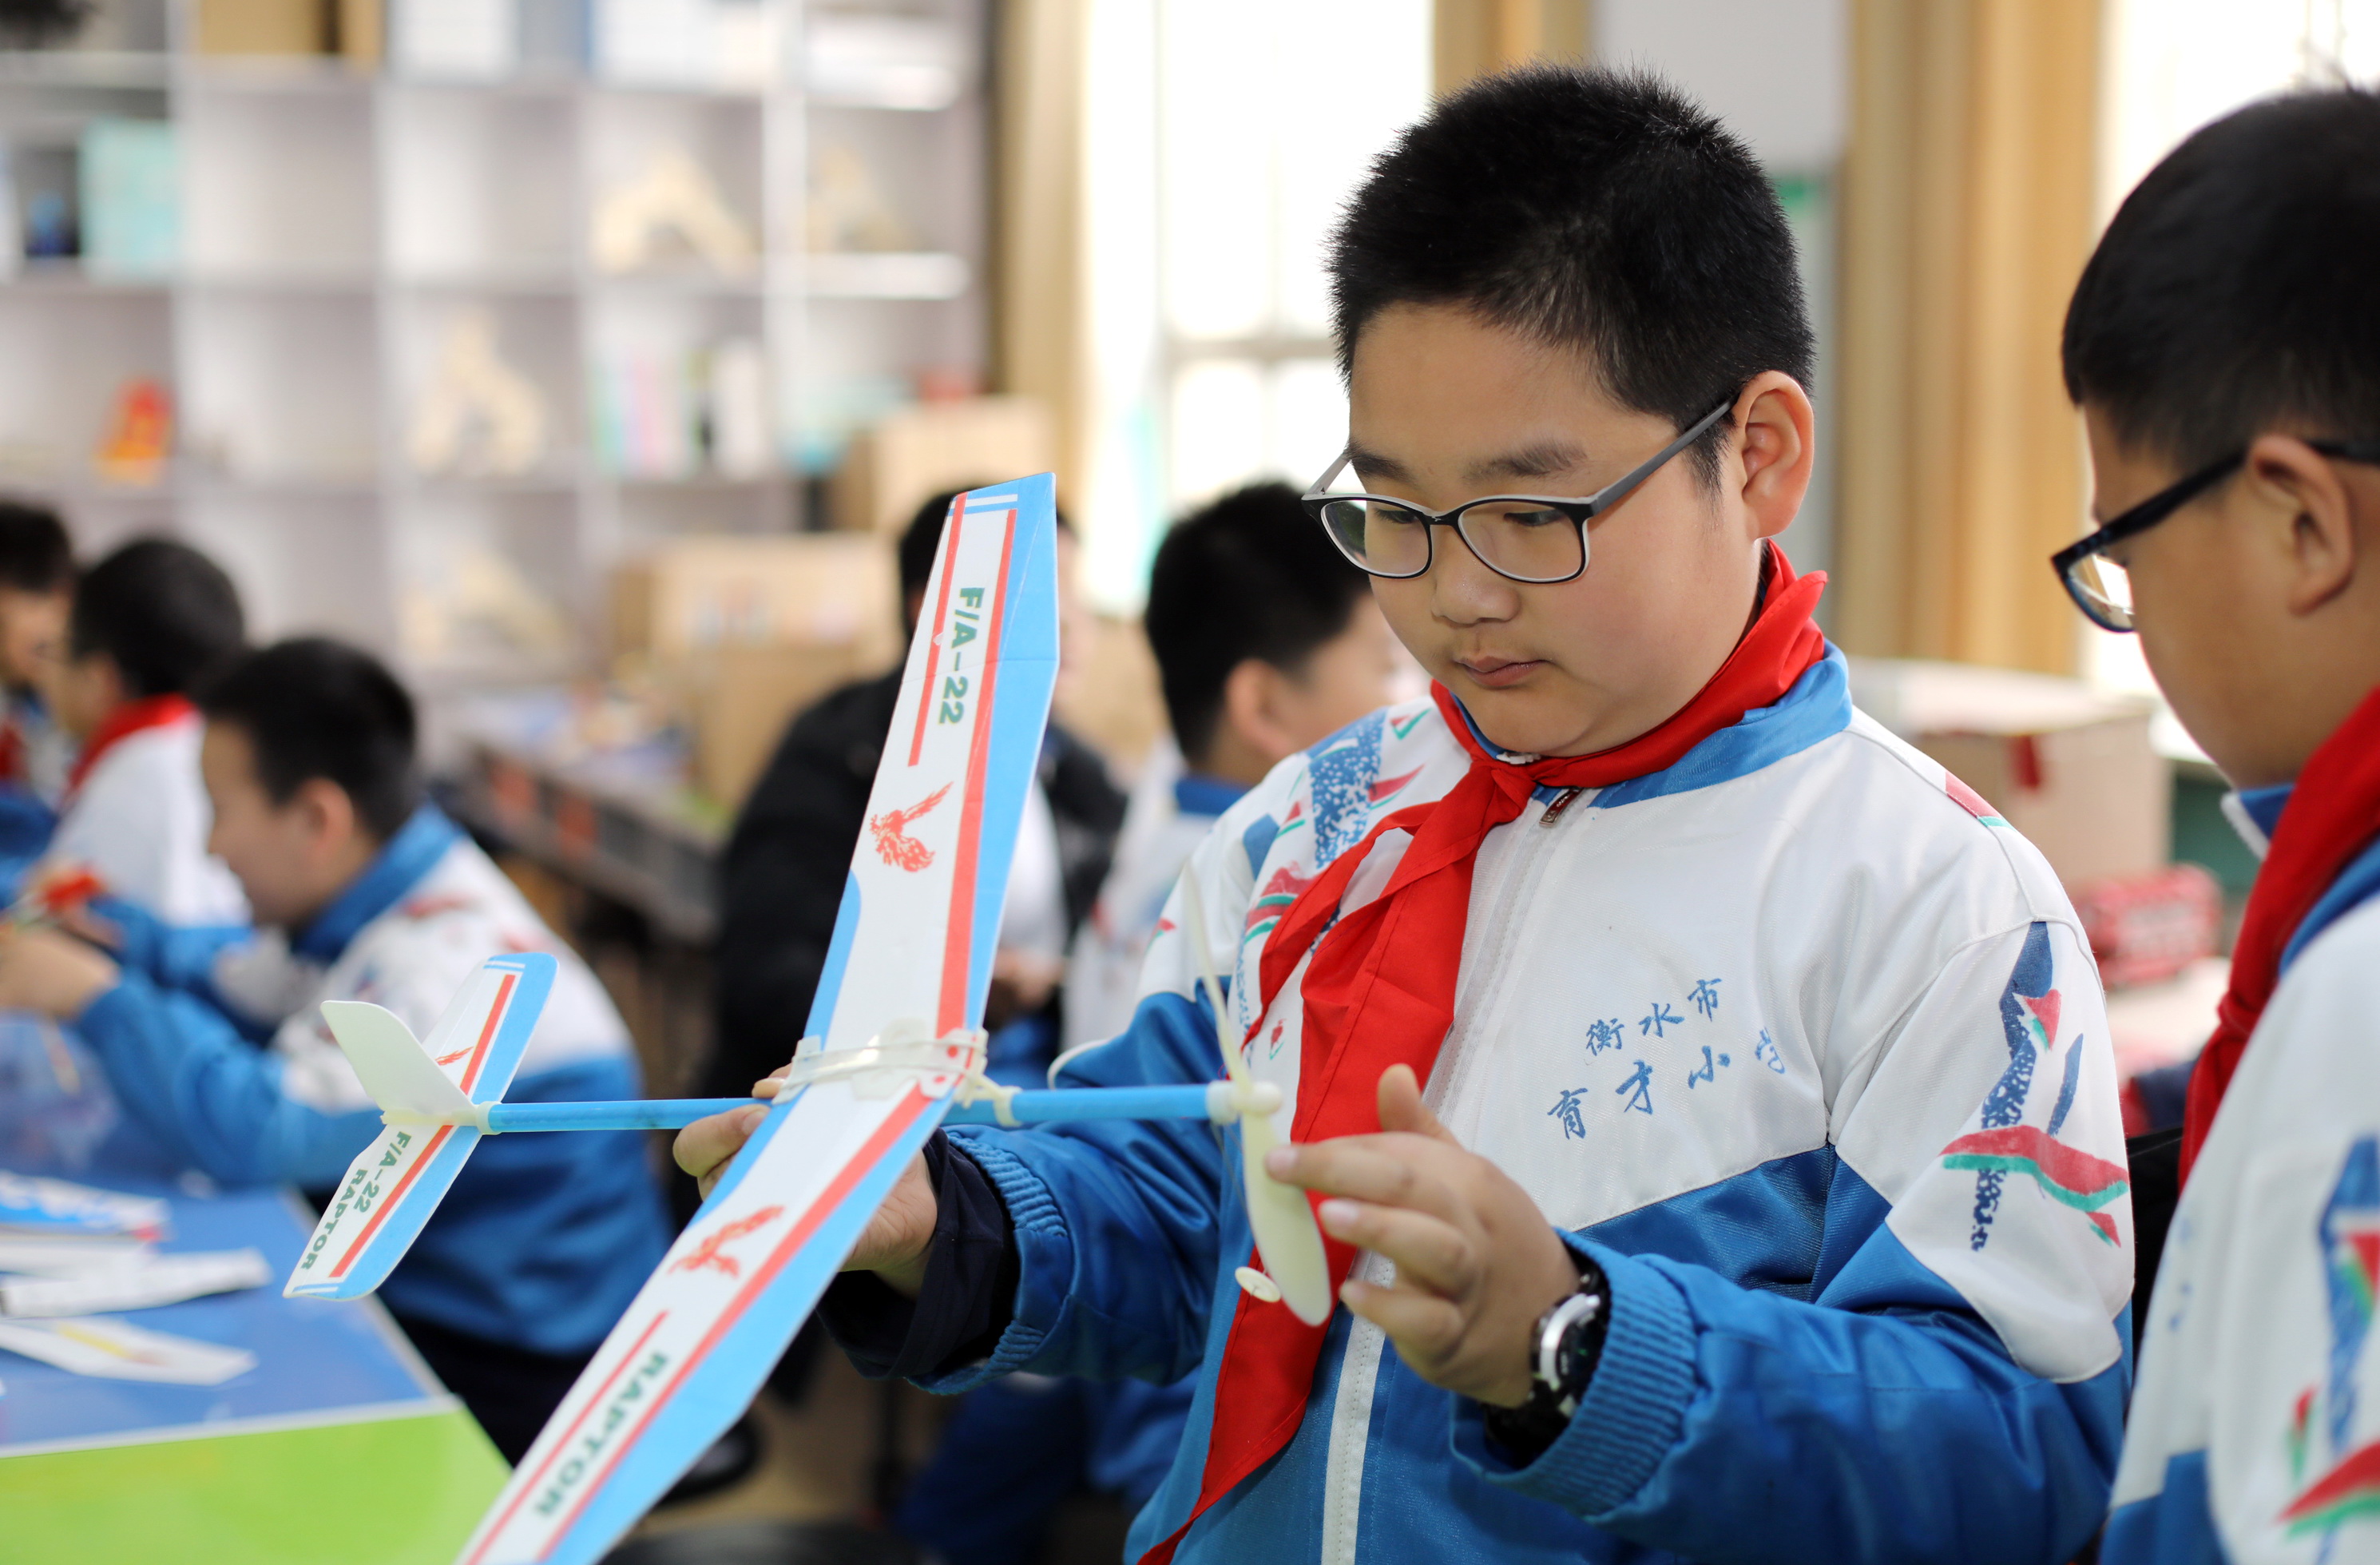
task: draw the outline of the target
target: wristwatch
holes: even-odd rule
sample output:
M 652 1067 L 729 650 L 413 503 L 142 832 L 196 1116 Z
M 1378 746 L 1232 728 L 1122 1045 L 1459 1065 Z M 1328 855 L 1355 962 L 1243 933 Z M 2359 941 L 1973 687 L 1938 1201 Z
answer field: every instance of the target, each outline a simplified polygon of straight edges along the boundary
M 1489 1407 L 1486 1415 L 1487 1433 L 1495 1443 L 1525 1464 L 1548 1449 L 1568 1426 L 1593 1377 L 1608 1326 L 1609 1287 L 1598 1266 L 1583 1258 L 1577 1289 L 1550 1305 L 1538 1319 L 1532 1334 L 1530 1398 L 1517 1408 Z

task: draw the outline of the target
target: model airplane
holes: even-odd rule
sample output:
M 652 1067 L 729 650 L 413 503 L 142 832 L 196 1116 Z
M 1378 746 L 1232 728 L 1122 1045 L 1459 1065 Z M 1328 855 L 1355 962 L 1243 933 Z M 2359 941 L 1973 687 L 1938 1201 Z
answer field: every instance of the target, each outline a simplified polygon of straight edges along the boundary
M 1208 1084 L 1019 1092 L 986 1080 L 980 1021 L 1011 860 L 1047 717 L 1058 659 L 1053 482 L 1048 474 L 961 495 L 953 507 L 909 653 L 894 718 L 804 1040 L 764 1119 L 572 1388 L 459 1557 L 464 1565 L 596 1561 L 744 1411 L 917 1151 L 942 1123 L 1022 1125 L 1101 1119 L 1197 1118 L 1242 1125 L 1245 1184 L 1263 1271 L 1241 1267 L 1242 1286 L 1318 1324 L 1331 1306 L 1320 1237 L 1305 1194 L 1265 1175 L 1260 1161 L 1286 1126 L 1279 1088 L 1252 1081 L 1227 1018 L 1193 890 L 1186 923 L 1214 1016 L 1227 1079 Z M 753 1099 L 505 1104 L 503 1100 L 552 978 L 552 959 L 535 953 L 491 958 L 419 1043 L 392 1013 L 361 1002 L 326 1003 L 325 1021 L 383 1113 L 386 1129 L 352 1166 L 287 1284 L 289 1293 L 345 1299 L 370 1291 L 398 1263 L 483 1134 L 679 1126 Z

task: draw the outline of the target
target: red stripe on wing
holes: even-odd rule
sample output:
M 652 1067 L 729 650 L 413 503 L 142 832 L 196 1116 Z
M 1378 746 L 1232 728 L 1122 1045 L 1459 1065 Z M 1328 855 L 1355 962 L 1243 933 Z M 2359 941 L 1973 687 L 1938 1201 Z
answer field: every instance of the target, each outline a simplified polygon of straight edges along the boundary
M 985 659 L 978 700 L 953 870 L 951 916 L 946 928 L 942 984 L 935 1029 L 941 1033 L 965 1025 L 971 965 L 977 874 L 984 788 L 1014 535 L 1014 510 L 1005 513 L 1000 566 L 987 623 Z
M 503 979 L 460 1084 L 462 1090 L 468 1096 L 477 1082 L 485 1063 L 491 1043 L 497 1031 L 517 982 L 517 974 L 507 972 Z
M 373 1213 L 357 1238 L 332 1268 L 329 1275 L 334 1280 L 343 1278 L 367 1245 L 391 1209 L 395 1207 L 424 1167 L 434 1157 L 455 1127 L 442 1124 L 430 1138 L 417 1159 L 407 1167 L 387 1196 Z

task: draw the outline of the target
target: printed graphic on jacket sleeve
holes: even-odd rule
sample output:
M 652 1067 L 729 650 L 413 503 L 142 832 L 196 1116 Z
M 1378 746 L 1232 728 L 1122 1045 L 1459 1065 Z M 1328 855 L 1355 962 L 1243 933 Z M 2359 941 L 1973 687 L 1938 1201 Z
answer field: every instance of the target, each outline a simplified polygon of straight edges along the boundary
M 1372 786 L 1379 775 L 1385 714 L 1374 713 L 1325 741 L 1311 753 L 1309 771 L 1316 838 L 1316 863 L 1318 870 L 1360 840 L 1368 825 L 1374 799 Z
M 2322 1532 L 2326 1558 L 2335 1530 L 2348 1521 L 2380 1514 L 2380 1439 L 2352 1446 L 2358 1410 L 2355 1373 L 2368 1339 L 2380 1281 L 2380 1139 L 2363 1137 L 2351 1144 L 2318 1221 L 2316 1235 L 2325 1273 L 2330 1337 L 2325 1381 L 2319 1391 L 2309 1386 L 2297 1400 L 2288 1440 L 2292 1483 L 2301 1483 L 2311 1445 L 2313 1413 L 2319 1408 L 2330 1466 L 2298 1493 L 2277 1518 L 2292 1537 Z
M 1241 943 L 1244 947 L 1269 935 L 1314 879 L 1314 875 L 1304 873 L 1296 862 L 1291 862 L 1278 866 L 1250 904 Z
M 2011 1173 L 2029 1177 L 2047 1198 L 2082 1213 L 2104 1242 L 2119 1243 L 2115 1219 L 2104 1210 L 2128 1192 L 2128 1169 L 2057 1140 L 2077 1095 L 2085 1039 L 2080 1035 L 2066 1043 L 2058 1093 L 2044 1126 L 2023 1122 L 2034 1092 L 2036 1068 L 2057 1054 L 2061 1005 L 2046 924 L 2034 923 L 2000 999 L 1999 1009 L 2010 1061 L 1985 1100 L 1977 1131 L 1961 1135 L 1942 1151 L 1945 1168 L 1974 1171 L 1977 1180 L 1969 1246 L 1978 1253 L 1986 1247 Z

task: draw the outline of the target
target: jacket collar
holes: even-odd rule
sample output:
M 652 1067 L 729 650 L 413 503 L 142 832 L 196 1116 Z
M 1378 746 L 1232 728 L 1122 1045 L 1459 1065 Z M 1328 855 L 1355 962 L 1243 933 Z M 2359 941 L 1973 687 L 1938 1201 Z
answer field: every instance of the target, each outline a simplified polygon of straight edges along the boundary
M 1203 774 L 1186 773 L 1174 781 L 1173 793 L 1176 808 L 1184 816 L 1220 816 L 1247 792 L 1244 785 Z
M 296 953 L 323 962 L 335 961 L 365 926 L 386 912 L 430 873 L 463 834 L 435 805 L 424 802 L 387 841 L 372 862 L 291 939 L 291 949 Z

